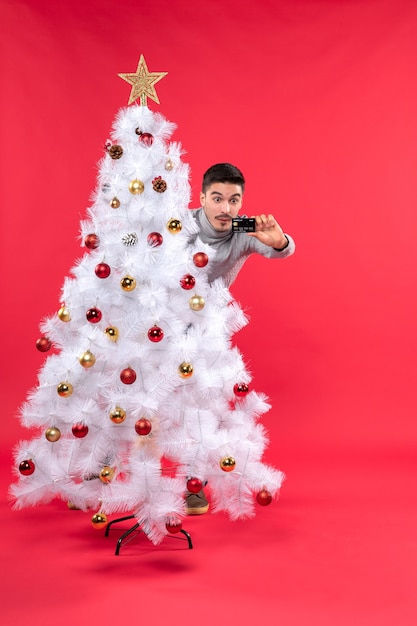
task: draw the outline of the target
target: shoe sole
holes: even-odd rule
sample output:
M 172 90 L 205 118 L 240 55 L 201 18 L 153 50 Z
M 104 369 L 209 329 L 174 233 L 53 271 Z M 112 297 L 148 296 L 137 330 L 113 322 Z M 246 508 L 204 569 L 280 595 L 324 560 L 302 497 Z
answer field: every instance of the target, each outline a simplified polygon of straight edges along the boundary
M 198 515 L 205 514 L 209 509 L 209 504 L 205 505 L 207 506 L 199 507 L 191 507 L 186 509 L 187 514 L 190 515 Z

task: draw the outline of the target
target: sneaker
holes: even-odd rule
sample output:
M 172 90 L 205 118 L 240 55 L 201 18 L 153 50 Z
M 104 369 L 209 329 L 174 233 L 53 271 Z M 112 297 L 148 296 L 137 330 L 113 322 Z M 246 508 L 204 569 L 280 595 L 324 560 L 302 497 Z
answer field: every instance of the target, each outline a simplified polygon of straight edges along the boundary
M 198 515 L 205 514 L 209 509 L 209 504 L 202 489 L 198 493 L 194 493 L 186 492 L 186 513 L 189 515 Z

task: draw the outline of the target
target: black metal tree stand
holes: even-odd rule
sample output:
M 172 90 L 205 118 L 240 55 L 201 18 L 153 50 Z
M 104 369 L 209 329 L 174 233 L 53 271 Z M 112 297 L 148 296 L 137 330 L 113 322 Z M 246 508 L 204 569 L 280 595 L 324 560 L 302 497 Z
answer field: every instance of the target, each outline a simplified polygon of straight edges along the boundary
M 115 555 L 119 555 L 121 547 L 126 544 L 132 540 L 134 535 L 131 536 L 136 530 L 141 531 L 146 535 L 146 534 L 141 528 L 141 522 L 136 522 L 133 526 L 123 533 L 119 538 L 116 546 Z M 189 550 L 193 548 L 193 546 L 190 534 L 188 532 L 181 528 L 178 533 L 166 535 L 169 537 L 174 539 L 178 539 L 183 541 L 187 541 Z M 135 518 L 134 514 L 113 520 L 107 524 L 105 532 L 105 536 L 108 537 L 109 536 L 110 528 L 112 525 Z M 176 536 L 181 533 L 185 538 L 180 537 Z

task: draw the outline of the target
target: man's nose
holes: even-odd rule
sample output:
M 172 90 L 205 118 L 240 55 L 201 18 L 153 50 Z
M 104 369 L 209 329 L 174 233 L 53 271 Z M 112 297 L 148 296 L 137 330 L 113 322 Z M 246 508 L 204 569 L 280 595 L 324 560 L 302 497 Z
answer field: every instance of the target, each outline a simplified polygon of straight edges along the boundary
M 226 201 L 223 208 L 225 213 L 230 213 L 231 209 L 230 205 L 228 201 Z

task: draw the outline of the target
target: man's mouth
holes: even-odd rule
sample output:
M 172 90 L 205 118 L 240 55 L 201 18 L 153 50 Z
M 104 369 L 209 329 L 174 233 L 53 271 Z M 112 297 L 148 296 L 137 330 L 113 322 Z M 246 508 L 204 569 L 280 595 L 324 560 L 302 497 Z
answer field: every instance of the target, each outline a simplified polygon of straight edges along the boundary
M 231 221 L 231 217 L 227 215 L 218 215 L 217 217 L 216 215 L 216 220 L 220 221 L 225 223 Z

